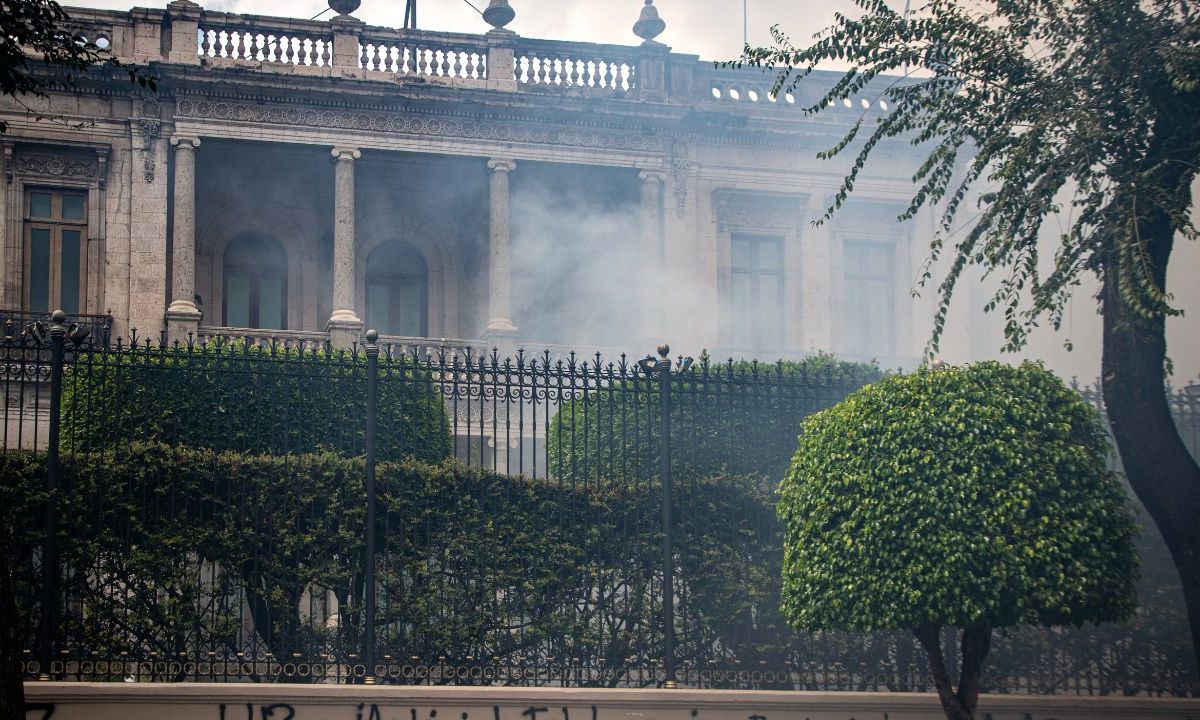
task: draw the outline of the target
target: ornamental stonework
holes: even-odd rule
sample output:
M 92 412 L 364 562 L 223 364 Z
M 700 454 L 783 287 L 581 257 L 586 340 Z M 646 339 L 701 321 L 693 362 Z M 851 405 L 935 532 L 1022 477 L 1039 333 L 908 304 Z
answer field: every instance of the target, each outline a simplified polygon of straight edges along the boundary
M 800 224 L 804 216 L 804 196 L 797 194 L 767 194 L 725 190 L 719 190 L 714 193 L 714 205 L 717 222 L 723 228 L 794 228 Z
M 178 101 L 177 117 L 379 132 L 389 134 L 444 137 L 486 141 L 517 142 L 649 152 L 662 152 L 663 143 L 660 137 L 639 133 L 592 128 L 572 127 L 532 122 L 515 122 L 429 117 L 362 110 L 328 110 L 256 103 L 215 101 L 205 99 L 183 98 Z
M 99 176 L 99 164 L 94 155 L 90 157 L 42 152 L 31 152 L 18 150 L 15 156 L 13 170 L 20 175 L 35 175 L 72 178 L 95 179 Z

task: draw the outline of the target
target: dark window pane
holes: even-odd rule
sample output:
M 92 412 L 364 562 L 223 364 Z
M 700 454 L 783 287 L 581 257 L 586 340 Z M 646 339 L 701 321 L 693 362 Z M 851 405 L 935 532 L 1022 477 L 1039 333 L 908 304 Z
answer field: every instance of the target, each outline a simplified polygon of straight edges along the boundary
M 751 265 L 750 256 L 750 242 L 744 238 L 736 236 L 732 238 L 731 247 L 731 265 L 733 269 L 738 270 L 749 269 Z
M 49 229 L 35 228 L 30 231 L 30 239 L 31 243 L 30 252 L 31 261 L 30 266 L 30 275 L 26 280 L 29 291 L 29 310 L 33 312 L 49 312 L 50 264 L 51 239 Z
M 78 194 L 64 194 L 62 197 L 62 218 L 69 220 L 83 220 L 85 217 L 85 196 Z
M 61 235 L 60 270 L 60 308 L 69 315 L 80 313 L 80 291 L 81 281 L 80 272 L 81 240 L 81 232 L 77 230 L 62 230 Z
M 30 195 L 30 217 L 48 218 L 52 216 L 52 194 L 48 192 L 43 192 L 33 191 Z
M 267 329 L 283 329 L 284 321 L 283 313 L 284 303 L 284 279 L 280 276 L 264 276 L 259 278 L 258 328 Z
M 225 325 L 233 327 L 250 327 L 250 281 L 248 277 L 239 275 L 229 275 L 226 279 L 225 314 L 226 318 Z
M 393 335 L 397 334 L 391 323 L 389 311 L 390 307 L 390 296 L 388 285 L 381 283 L 370 283 L 367 289 L 367 325 L 378 332 L 385 335 Z
M 424 323 L 426 309 L 423 301 L 424 295 L 423 288 L 416 282 L 410 280 L 397 286 L 395 314 L 399 321 L 399 334 L 406 336 L 420 336 L 425 334 Z

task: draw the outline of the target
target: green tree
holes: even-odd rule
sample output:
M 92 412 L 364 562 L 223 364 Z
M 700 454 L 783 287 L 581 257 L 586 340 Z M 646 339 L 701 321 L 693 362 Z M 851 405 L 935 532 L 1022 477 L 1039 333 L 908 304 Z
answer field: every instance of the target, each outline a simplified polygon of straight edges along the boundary
M 896 12 L 883 0 L 856 0 L 861 17 L 841 15 L 807 47 L 797 48 L 775 27 L 775 48 L 746 48 L 742 62 L 778 71 L 777 92 L 806 80 L 817 65 L 831 60 L 851 66 L 807 111 L 820 113 L 844 98 L 864 94 L 885 97 L 889 108 L 872 128 L 861 118 L 824 158 L 847 152 L 855 158 L 825 218 L 842 206 L 875 148 L 897 137 L 929 150 L 914 178 L 917 188 L 902 221 L 928 205 L 940 212 L 940 232 L 932 239 L 930 263 L 949 253 L 951 270 L 941 283 L 932 347 L 936 349 L 952 292 L 965 267 L 977 264 L 1005 277 L 986 309 L 1003 308 L 1008 350 L 1023 346 L 1030 328 L 1046 318 L 1057 329 L 1072 289 L 1092 275 L 1102 281 L 1098 299 L 1103 319 L 1102 383 L 1106 409 L 1128 481 L 1163 534 L 1181 576 L 1196 653 L 1200 659 L 1200 536 L 1193 528 L 1200 511 L 1200 469 L 1177 433 L 1164 393 L 1166 357 L 1165 318 L 1176 313 L 1166 286 L 1168 262 L 1177 238 L 1196 239 L 1191 190 L 1200 162 L 1200 4 L 1169 0 L 930 0 L 907 13 Z M 1052 263 L 1042 261 L 1038 238 L 1045 222 L 1063 210 L 1068 214 Z M 980 192 L 977 216 L 967 198 L 973 189 Z
M 928 653 L 931 672 L 946 716 L 952 720 L 974 719 L 981 673 L 995 629 L 1024 625 L 1076 625 L 1126 619 L 1135 611 L 1136 528 L 1123 486 L 1107 465 L 1107 442 L 1098 413 L 1040 364 L 1027 363 L 1016 369 L 996 362 L 892 377 L 857 391 L 840 404 L 806 419 L 792 466 L 781 487 L 779 514 L 784 526 L 782 612 L 789 622 L 804 629 L 864 631 L 911 630 Z M 953 687 L 942 650 L 941 634 L 946 626 L 961 629 L 962 660 L 958 688 Z

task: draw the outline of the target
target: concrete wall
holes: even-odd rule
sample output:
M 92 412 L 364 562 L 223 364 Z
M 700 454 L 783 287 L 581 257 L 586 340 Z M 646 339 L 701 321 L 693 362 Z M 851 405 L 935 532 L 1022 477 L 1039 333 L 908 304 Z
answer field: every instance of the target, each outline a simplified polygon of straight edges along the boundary
M 354 720 L 680 720 L 922 720 L 944 718 L 935 696 L 922 694 L 660 690 L 612 690 L 532 688 L 336 686 L 221 684 L 143 684 L 27 683 L 26 692 L 28 720 Z M 1062 720 L 1075 719 L 1144 720 L 1194 720 L 1200 717 L 1200 699 L 1177 699 L 984 696 L 977 716 L 982 720 Z

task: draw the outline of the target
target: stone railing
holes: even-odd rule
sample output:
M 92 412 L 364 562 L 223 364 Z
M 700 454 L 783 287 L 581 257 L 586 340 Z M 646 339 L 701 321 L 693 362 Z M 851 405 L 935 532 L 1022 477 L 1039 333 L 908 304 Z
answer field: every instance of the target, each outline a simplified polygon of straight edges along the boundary
M 520 93 L 544 93 L 613 98 L 619 100 L 697 105 L 739 114 L 794 111 L 798 117 L 801 109 L 817 101 L 823 88 L 837 73 L 818 74 L 806 79 L 797 90 L 775 97 L 771 92 L 774 75 L 759 69 L 728 70 L 657 44 L 613 45 L 523 38 L 505 31 L 474 34 L 395 29 L 368 25 L 352 17 L 340 16 L 327 20 L 293 19 L 210 11 L 189 0 L 174 0 L 164 9 L 137 8 L 123 12 L 69 7 L 71 29 L 109 49 L 117 58 L 130 63 L 164 62 L 172 64 L 226 66 L 252 70 L 386 82 L 398 79 Z M 856 114 L 876 109 L 877 99 L 855 100 L 845 109 Z
M 840 74 L 814 75 L 804 79 L 794 90 L 786 87 L 777 95 L 772 91 L 778 75 L 775 70 L 760 68 L 716 68 L 712 63 L 702 63 L 703 67 L 697 70 L 695 92 L 698 100 L 727 105 L 739 104 L 745 106 L 756 104 L 761 107 L 773 107 L 798 111 L 814 105 L 820 101 L 830 85 Z M 860 114 L 864 111 L 878 113 L 885 112 L 888 108 L 886 101 L 878 98 L 875 91 L 853 101 L 847 100 L 842 101 L 842 111 Z
M 359 35 L 360 67 L 370 70 L 394 73 L 400 75 L 426 78 L 482 80 L 487 78 L 489 46 L 484 37 L 464 34 L 393 30 L 388 28 L 368 27 Z
M 197 55 L 204 60 L 227 59 L 262 63 L 266 65 L 321 66 L 330 67 L 333 60 L 333 36 L 328 23 L 205 11 L 199 23 Z
M 518 85 L 580 89 L 607 94 L 632 91 L 637 85 L 638 56 L 636 47 L 522 39 L 517 42 L 514 52 L 514 75 Z

